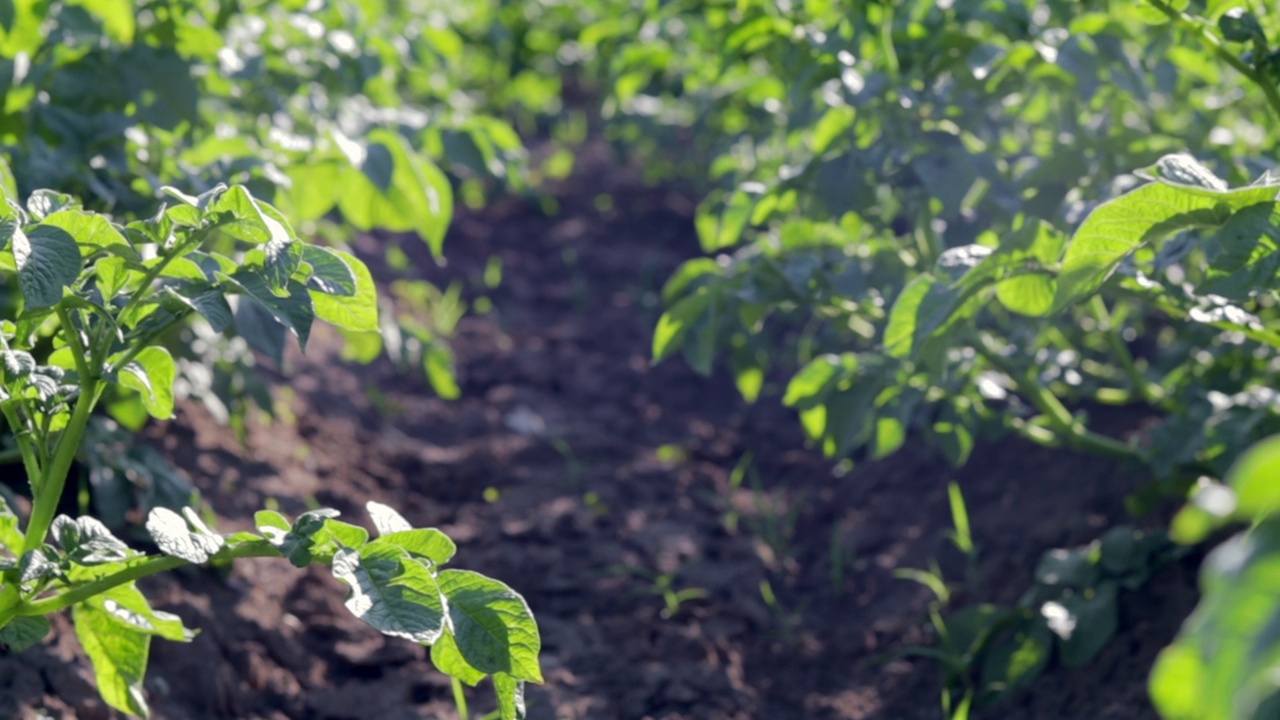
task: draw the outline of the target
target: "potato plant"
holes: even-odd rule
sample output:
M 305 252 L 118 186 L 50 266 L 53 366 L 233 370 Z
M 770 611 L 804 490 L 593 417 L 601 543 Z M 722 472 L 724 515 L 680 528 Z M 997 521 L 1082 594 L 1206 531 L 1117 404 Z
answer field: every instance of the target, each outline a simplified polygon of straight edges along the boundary
M 4 188 L 0 269 L 17 295 L 15 313 L 0 322 L 0 406 L 30 482 L 31 506 L 24 519 L 11 507 L 0 508 L 0 642 L 18 652 L 37 643 L 50 631 L 47 615 L 69 609 L 82 647 L 93 664 L 102 698 L 113 708 L 141 717 L 149 714 L 143 684 L 152 636 L 182 643 L 194 635 L 176 616 L 152 609 L 136 583 L 146 577 L 180 567 L 259 557 L 283 558 L 296 566 L 323 565 L 348 587 L 345 604 L 363 622 L 388 635 L 429 646 L 437 668 L 469 685 L 491 676 L 502 719 L 524 717 L 523 683 L 540 682 L 538 630 L 525 599 L 504 584 L 474 572 L 444 567 L 454 556 L 455 544 L 438 529 L 415 528 L 392 508 L 372 501 L 367 507 L 375 532 L 338 520 L 336 510 L 316 509 L 291 520 L 272 510 L 255 515 L 255 530 L 224 535 L 213 533 L 193 510 L 152 509 L 145 523 L 156 552 L 131 549 L 95 517 L 57 515 L 71 464 L 82 447 L 93 414 L 107 391 L 136 392 L 152 417 L 166 420 L 173 414 L 175 361 L 160 340 L 181 322 L 197 322 L 218 333 L 234 328 L 276 343 L 287 330 L 304 350 L 316 319 L 359 332 L 378 328 L 377 291 L 364 264 L 347 253 L 300 241 L 283 214 L 242 186 L 218 186 L 194 196 L 165 187 L 167 202 L 147 218 L 122 224 L 83 208 L 73 197 L 40 189 L 21 207 L 11 184 Z
M 727 182 L 703 204 L 696 225 L 708 257 L 688 261 L 668 282 L 653 345 L 657 360 L 681 354 L 702 373 L 724 360 L 749 401 L 760 394 L 778 363 L 789 378 L 781 392 L 815 442 L 833 458 L 882 458 L 922 437 L 957 464 L 966 462 L 978 439 L 1012 432 L 1036 443 L 1117 457 L 1148 482 L 1130 501 L 1136 512 L 1162 497 L 1193 497 L 1170 529 L 1174 540 L 1196 544 L 1225 523 L 1247 521 L 1252 530 L 1215 551 L 1204 568 L 1204 601 L 1153 675 L 1152 698 L 1166 718 L 1269 718 L 1277 713 L 1273 520 L 1274 440 L 1242 456 L 1251 445 L 1280 431 L 1277 383 L 1280 193 L 1273 153 L 1280 116 L 1280 12 L 1246 1 L 960 2 L 867 3 L 840 13 L 834 3 L 805 3 L 803 10 L 745 2 L 699 29 L 724 42 L 719 66 L 757 69 L 742 91 L 715 95 L 713 107 L 730 114 L 754 105 L 774 120 L 739 116 L 739 142 L 716 163 Z M 985 615 L 962 654 L 981 668 L 963 703 L 991 700 L 1035 676 L 1055 651 L 1066 665 L 1088 662 L 1116 629 L 1117 586 L 1100 584 L 1134 549 L 1111 539 L 1064 555 L 1072 580 L 1046 555 L 1057 589 L 1030 595 L 1027 607 Z M 1160 421 L 1122 439 L 1099 432 L 1086 408 L 1105 404 L 1142 407 Z M 669 62 L 642 87 L 663 94 L 662 73 L 689 69 Z M 790 343 L 800 367 L 779 363 L 778 342 Z

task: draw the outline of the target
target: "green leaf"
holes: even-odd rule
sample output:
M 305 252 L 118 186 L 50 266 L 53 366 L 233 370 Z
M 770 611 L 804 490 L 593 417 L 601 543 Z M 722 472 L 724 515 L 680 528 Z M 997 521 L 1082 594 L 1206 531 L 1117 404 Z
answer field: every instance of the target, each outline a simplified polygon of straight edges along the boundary
M 360 332 L 375 332 L 379 330 L 377 295 L 377 288 L 365 264 L 349 254 L 335 250 L 327 250 L 344 262 L 351 272 L 355 283 L 354 290 L 351 296 L 340 296 L 312 290 L 311 297 L 315 316 L 342 329 Z
M 310 265 L 312 272 L 307 281 L 308 287 L 328 295 L 350 297 L 356 295 L 357 289 L 356 277 L 347 261 L 337 252 L 315 245 L 304 245 L 302 251 L 302 261 Z
M 164 554 L 184 559 L 194 564 L 204 564 L 223 548 L 225 541 L 222 537 L 212 532 L 190 508 L 183 508 L 183 516 L 165 508 L 159 507 L 151 510 L 146 523 L 146 529 Z
M 0 496 L 0 547 L 4 547 L 16 555 L 21 550 L 24 538 L 19 528 L 19 519 L 3 496 Z
M 443 673 L 455 677 L 470 686 L 474 686 L 487 675 L 471 666 L 463 657 L 451 632 L 445 631 L 431 647 L 431 661 Z
M 802 408 L 812 407 L 820 401 L 841 372 L 842 365 L 851 370 L 856 370 L 857 363 L 856 356 L 848 355 L 849 365 L 845 364 L 838 355 L 826 354 L 813 359 L 791 378 L 784 395 L 783 404 L 789 407 Z
M 1205 677 L 1210 674 L 1194 648 L 1181 644 L 1176 644 L 1164 649 L 1157 658 L 1150 677 L 1148 691 L 1154 705 L 1161 716 L 1170 720 L 1195 720 L 1212 717 L 1204 712 L 1206 694 L 1204 690 Z
M 725 270 L 712 258 L 694 258 L 682 264 L 667 281 L 663 288 L 662 295 L 664 303 L 671 305 L 675 303 L 700 281 L 705 278 L 714 278 L 723 276 Z
M 1156 180 L 1097 207 L 1087 216 L 1070 241 L 1063 259 L 1054 308 L 1060 310 L 1092 294 L 1106 281 L 1124 259 L 1140 248 L 1179 231 L 1195 227 L 1216 227 L 1226 223 L 1233 213 L 1253 204 L 1274 202 L 1278 189 L 1275 185 L 1227 189 L 1225 183 L 1187 156 L 1166 156 L 1147 174 Z
M 48 635 L 51 629 L 49 622 L 43 616 L 19 616 L 14 618 L 0 629 L 0 644 L 7 648 L 10 653 L 20 653 L 35 645 Z
M 40 221 L 57 212 L 66 209 L 76 209 L 80 208 L 80 202 L 70 195 L 45 188 L 33 191 L 27 202 L 28 211 L 34 219 Z
M 1218 26 L 1223 38 L 1231 42 L 1252 42 L 1257 43 L 1259 47 L 1264 47 L 1267 43 L 1266 35 L 1256 16 L 1244 7 L 1237 7 L 1229 10 L 1219 19 Z
M 338 160 L 329 159 L 306 164 L 292 165 L 286 171 L 292 181 L 292 185 L 286 194 L 287 204 L 292 206 L 291 216 L 298 222 L 306 222 L 321 218 L 335 207 L 343 189 L 342 176 L 343 168 Z
M 215 332 L 222 333 L 234 324 L 234 316 L 230 306 L 221 290 L 212 285 L 187 286 L 180 290 L 176 290 L 170 287 L 163 288 L 166 295 L 189 307 L 206 320 Z
M 756 201 L 752 195 L 743 190 L 735 190 L 724 204 L 723 209 L 719 208 L 719 196 L 713 196 L 707 199 L 699 210 L 699 217 L 696 224 L 703 252 L 711 253 L 734 245 L 738 243 L 748 223 Z M 720 209 L 718 217 L 713 214 L 716 209 Z
M 56 545 L 72 562 L 83 565 L 94 565 L 121 561 L 134 554 L 125 543 L 115 537 L 103 523 L 92 517 L 84 516 L 74 519 L 63 514 L 55 518 L 50 528 L 51 537 Z
M 950 284 L 931 275 L 925 274 L 916 277 L 906 285 L 892 307 L 884 333 L 884 349 L 889 356 L 901 358 L 918 357 L 928 340 L 942 334 L 956 323 L 971 316 L 979 309 L 982 298 L 978 293 L 982 286 L 967 286 L 963 283 Z
M 61 300 L 64 288 L 74 284 L 79 275 L 81 267 L 81 255 L 74 238 L 61 228 L 45 225 L 36 225 L 27 233 L 15 228 L 10 246 L 18 273 L 18 284 L 29 308 L 51 308 Z
M 267 535 L 266 531 L 270 529 L 282 530 L 285 534 L 291 530 L 291 525 L 283 515 L 277 512 L 269 510 L 256 511 L 254 515 L 255 526 L 258 531 L 270 539 Z
M 1047 315 L 1052 310 L 1057 287 L 1056 281 L 1051 276 L 1040 274 L 1026 274 L 1000 281 L 996 286 L 996 296 L 1003 306 L 1014 312 L 1031 317 L 1041 317 Z
M 149 656 L 150 634 L 139 631 L 101 608 L 82 603 L 74 606 L 72 614 L 77 636 L 83 649 L 90 659 L 96 676 L 99 693 L 107 704 L 119 711 L 144 717 L 150 716 L 143 690 L 143 683 Z
M 195 636 L 195 631 L 185 627 L 178 616 L 168 613 L 152 609 L 146 599 L 133 583 L 114 587 L 85 601 L 82 605 L 96 609 L 108 614 L 117 622 L 127 626 L 132 630 L 150 635 L 158 636 L 176 642 L 190 642 Z
M 50 215 L 42 221 L 40 225 L 60 228 L 70 235 L 80 247 L 83 255 L 87 255 L 95 251 L 115 247 L 131 253 L 132 248 L 123 235 L 105 216 L 78 210 L 61 210 Z
M 527 604 L 521 596 L 502 583 L 470 571 L 446 570 L 437 575 L 440 589 L 448 600 L 448 613 L 459 650 L 470 666 L 488 674 L 506 673 L 519 680 L 543 682 L 537 656 L 541 646 L 537 626 Z
M 441 398 L 448 400 L 455 400 L 461 397 L 461 389 L 457 383 L 453 354 L 447 345 L 432 342 L 425 350 L 423 354 L 423 366 L 425 374 L 433 389 Z
M 1163 24 L 1168 23 L 1172 20 L 1168 15 L 1153 5 L 1144 0 L 1136 4 L 1137 15 L 1147 22 L 1153 24 Z M 1191 0 L 1165 0 L 1164 4 L 1176 12 L 1181 12 L 1189 6 Z
M 1053 636 L 1047 626 L 1042 622 L 1029 620 L 1019 622 L 1013 629 L 997 640 L 989 650 L 982 655 L 981 680 L 984 692 L 1002 694 L 1029 683 L 1043 673 L 1052 656 Z
M 4 158 L 0 158 L 0 207 L 8 212 L 7 201 L 17 202 L 19 198 L 17 186 L 8 160 Z
M 1280 612 L 1276 600 L 1280 577 L 1280 522 L 1274 518 L 1262 522 L 1215 548 L 1204 562 L 1200 575 L 1201 601 L 1183 626 L 1173 646 L 1162 653 L 1150 681 L 1154 703 L 1170 718 L 1269 720 L 1275 716 L 1276 673 L 1280 671 Z
M 272 511 L 260 511 L 255 514 L 255 524 L 260 533 L 286 557 L 295 567 L 305 567 L 311 564 L 313 559 L 312 550 L 315 535 L 321 531 L 326 521 L 339 515 L 338 510 L 321 508 L 304 513 L 298 517 L 292 527 L 284 517 Z
M 332 519 L 327 519 L 319 530 L 312 538 L 311 552 L 314 559 L 324 563 L 330 563 L 334 554 L 343 549 L 353 549 L 361 547 L 366 544 L 369 538 L 368 531 L 361 527 Z
M 290 280 L 282 289 L 284 295 L 277 294 L 264 277 L 248 269 L 243 269 L 231 276 L 217 273 L 218 281 L 242 294 L 260 309 L 265 311 L 277 322 L 293 333 L 298 340 L 300 348 L 305 352 L 315 314 L 312 296 L 301 283 Z
M 1091 547 L 1085 546 L 1077 548 L 1056 548 L 1045 552 L 1041 557 L 1035 570 L 1035 581 L 1046 586 L 1059 586 L 1084 590 L 1097 582 L 1099 575 Z
M 287 235 L 276 235 L 273 231 L 273 239 L 263 246 L 265 275 L 269 287 L 276 296 L 289 296 L 288 286 L 293 273 L 297 271 L 304 253 L 303 245 Z
M 681 347 L 688 332 L 709 307 L 710 301 L 710 292 L 705 288 L 700 288 L 698 291 L 680 300 L 660 317 L 653 337 L 652 352 L 654 362 L 661 362 Z
M 101 21 L 106 35 L 127 46 L 133 42 L 136 25 L 135 20 L 135 10 L 133 0 L 72 0 L 72 4 L 82 7 Z
M 159 346 L 150 346 L 140 351 L 136 357 L 118 370 L 117 379 L 120 385 L 139 392 L 149 414 L 158 419 L 170 419 L 173 415 L 174 404 L 173 387 L 176 374 L 176 365 L 168 350 Z
M 221 230 L 238 239 L 260 245 L 276 243 L 279 249 L 290 245 L 293 241 L 292 233 L 282 221 L 278 213 L 266 212 L 267 205 L 254 198 L 244 186 L 235 185 L 216 195 L 205 194 L 198 198 L 187 198 L 187 202 L 192 203 L 198 208 L 208 202 L 205 212 L 214 218 Z
M 425 566 L 409 558 L 403 549 L 376 539 L 357 550 L 346 549 L 336 552 L 332 562 L 333 575 L 350 587 L 344 602 L 349 611 L 362 621 L 387 635 L 406 638 L 420 643 L 431 644 L 439 638 L 445 629 L 445 609 L 440 587 Z
M 1280 461 L 1280 436 L 1273 436 L 1254 445 L 1237 459 L 1224 478 L 1224 482 L 1234 490 L 1236 497 L 1235 509 L 1239 516 L 1250 519 L 1261 519 L 1276 513 L 1280 508 Z
M 347 153 L 357 164 L 345 174 L 338 205 L 346 219 L 361 230 L 380 228 L 396 232 L 416 231 L 428 245 L 437 258 L 442 254 L 444 237 L 452 217 L 453 196 L 447 177 L 425 156 L 412 150 L 402 136 L 389 130 L 379 129 L 369 133 L 367 146 L 361 150 Z M 392 168 L 388 178 L 385 174 L 385 159 L 391 160 Z M 349 140 L 345 140 L 346 145 L 355 145 Z M 376 160 L 370 165 L 370 156 Z
M 59 575 L 61 571 L 56 560 L 52 555 L 52 550 L 47 548 L 39 548 L 23 554 L 19 561 L 19 581 L 24 584 L 55 577 Z
M 401 547 L 413 556 L 425 558 L 437 565 L 442 565 L 448 562 L 454 555 L 456 551 L 456 546 L 452 540 L 442 532 L 436 529 L 412 529 L 393 532 L 382 535 L 380 541 Z
M 1080 667 L 1089 663 L 1105 646 L 1117 631 L 1119 622 L 1116 584 L 1104 583 L 1092 591 L 1072 594 L 1064 597 L 1057 603 L 1047 603 L 1042 609 L 1050 628 L 1059 638 L 1059 653 L 1064 665 L 1071 667 Z
M 296 567 L 305 567 L 316 562 L 329 564 L 336 553 L 344 549 L 357 549 L 368 541 L 368 532 L 363 528 L 336 520 L 339 513 L 335 510 L 323 508 L 305 513 L 297 518 L 292 528 L 280 514 L 265 511 L 259 512 L 255 517 L 259 531 Z

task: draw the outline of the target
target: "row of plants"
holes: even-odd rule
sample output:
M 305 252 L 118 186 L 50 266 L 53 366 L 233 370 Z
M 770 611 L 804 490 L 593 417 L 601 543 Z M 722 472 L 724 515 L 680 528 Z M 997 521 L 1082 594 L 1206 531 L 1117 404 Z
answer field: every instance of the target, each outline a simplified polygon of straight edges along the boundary
M 411 365 L 444 396 L 458 393 L 446 337 L 457 319 L 456 296 L 411 278 L 404 260 L 418 242 L 440 263 L 456 182 L 482 195 L 488 187 L 524 188 L 524 150 L 512 126 L 477 103 L 459 102 L 462 72 L 443 84 L 436 70 L 457 65 L 460 38 L 427 3 L 181 2 L 41 2 L 16 2 L 0 18 L 0 140 L 9 162 L 0 163 L 0 270 L 7 278 L 0 292 L 0 406 L 7 426 L 5 460 L 22 464 L 29 486 L 0 500 L 0 645 L 18 652 L 49 634 L 48 614 L 69 610 L 107 705 L 132 715 L 149 714 L 143 686 L 151 637 L 188 642 L 195 634 L 173 615 L 151 609 L 136 582 L 185 565 L 221 564 L 248 557 L 281 557 L 298 566 L 323 565 L 348 587 L 346 605 L 358 618 L 386 634 L 431 646 L 432 661 L 459 686 L 492 678 L 502 719 L 524 717 L 523 683 L 540 682 L 538 630 L 526 602 L 513 589 L 477 573 L 445 568 L 456 548 L 441 531 L 413 526 L 388 506 L 368 503 L 375 534 L 322 508 L 290 520 L 272 510 L 257 513 L 254 531 L 219 535 L 194 508 L 193 490 L 156 453 L 133 443 L 130 435 L 150 418 L 169 419 L 177 401 L 189 396 L 241 430 L 253 405 L 269 413 L 273 404 L 259 361 L 285 369 L 289 341 L 305 350 L 316 319 L 333 326 L 345 341 L 344 357 L 369 363 L 385 353 L 402 366 Z M 377 231 L 391 267 L 405 274 L 381 299 L 368 269 L 346 246 L 357 232 Z M 78 482 L 90 491 L 77 516 L 59 513 L 75 504 Z
M 1204 567 L 1202 603 L 1151 675 L 1152 702 L 1167 718 L 1264 718 L 1275 714 L 1276 645 L 1267 630 L 1277 617 L 1272 516 L 1280 501 L 1273 435 L 1280 427 L 1274 390 L 1280 322 L 1276 309 L 1279 180 L 1271 169 L 1280 113 L 1280 12 L 1251 2 L 957 2 L 735 3 L 701 15 L 675 2 L 642 19 L 676 53 L 612 52 L 610 108 L 663 105 L 676 128 L 693 128 L 711 157 L 711 187 L 696 220 L 705 257 L 688 261 L 667 283 L 653 347 L 657 360 L 680 354 L 701 373 L 725 365 L 751 402 L 772 384 L 817 444 L 832 458 L 879 459 L 923 440 L 960 465 L 981 440 L 1014 433 L 1034 443 L 1115 457 L 1146 479 L 1129 503 L 1139 514 L 1166 498 L 1191 498 L 1169 529 L 1176 543 L 1201 544 L 1223 525 L 1244 522 L 1248 529 L 1212 552 Z M 1069 666 L 1089 661 L 1116 629 L 1118 587 L 1132 587 L 1172 550 L 1157 536 L 1120 533 L 1088 547 L 1046 554 L 1035 588 L 1018 608 L 965 610 L 964 664 L 974 672 L 952 673 L 950 712 L 958 718 L 1030 681 L 1055 653 Z M 1104 404 L 1134 408 L 1153 421 L 1122 437 L 1105 434 L 1090 418 Z

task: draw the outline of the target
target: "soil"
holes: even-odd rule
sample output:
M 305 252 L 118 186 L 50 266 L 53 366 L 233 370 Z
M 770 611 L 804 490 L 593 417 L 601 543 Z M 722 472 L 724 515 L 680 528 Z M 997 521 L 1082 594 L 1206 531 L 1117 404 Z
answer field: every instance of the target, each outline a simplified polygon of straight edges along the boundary
M 840 471 L 805 444 L 795 417 L 780 406 L 776 385 L 754 406 L 745 405 L 724 373 L 703 379 L 678 360 L 651 367 L 648 351 L 662 282 L 681 260 L 698 254 L 690 200 L 676 192 L 645 188 L 614 167 L 583 170 L 556 191 L 559 213 L 514 200 L 454 220 L 444 268 L 433 265 L 417 240 L 366 236 L 356 246 L 383 282 L 397 275 L 378 261 L 387 242 L 400 241 L 422 276 L 436 283 L 463 282 L 471 299 L 486 293 L 494 309 L 464 318 L 454 340 L 463 398 L 441 401 L 419 377 L 398 373 L 385 361 L 362 367 L 341 362 L 333 333 L 317 332 L 307 356 L 292 359 L 288 421 L 253 427 L 245 446 L 194 402 L 183 405 L 176 421 L 150 428 L 146 438 L 187 473 L 216 513 L 223 532 L 251 527 L 252 513 L 272 501 L 289 514 L 319 503 L 363 524 L 366 500 L 390 503 L 417 526 L 439 526 L 459 542 L 455 564 L 500 578 L 526 596 L 541 626 L 546 683 L 527 692 L 531 720 L 939 719 L 941 670 L 935 661 L 902 655 L 906 647 L 930 644 L 927 589 L 892 576 L 896 568 L 926 568 L 935 558 L 960 590 L 955 602 L 1012 602 L 1028 586 L 1036 559 L 1047 548 L 1087 542 L 1126 517 L 1122 501 L 1142 477 L 1113 463 L 1009 440 L 979 445 L 968 465 L 956 471 L 932 453 L 911 447 L 886 460 Z M 155 603 L 202 631 L 190 647 L 155 641 L 147 687 L 156 718 L 314 718 L 321 720 L 456 718 L 449 682 L 431 667 L 425 648 L 379 635 L 344 610 L 343 587 L 325 572 L 263 559 L 150 579 L 144 588 Z M 1031 688 L 975 717 L 1037 720 L 1154 718 L 1144 687 L 1155 654 L 1169 641 L 1195 602 L 1193 557 L 1123 597 L 1121 632 L 1094 663 L 1073 671 L 1055 665 Z M 0 717 L 105 719 L 119 716 L 101 706 L 67 620 L 42 645 L 19 656 L 0 657 Z M 981 554 L 975 584 L 963 585 L 964 563 L 945 536 L 950 524 L 946 487 L 953 479 L 963 487 Z M 733 490 L 730 472 L 748 450 L 758 477 Z M 480 280 L 490 255 L 502 259 L 503 282 L 487 291 Z M 692 593 L 668 613 L 661 591 L 664 583 Z M 475 718 L 493 705 L 484 686 L 469 695 Z M 1130 424 L 1118 414 L 1108 419 L 1119 431 Z

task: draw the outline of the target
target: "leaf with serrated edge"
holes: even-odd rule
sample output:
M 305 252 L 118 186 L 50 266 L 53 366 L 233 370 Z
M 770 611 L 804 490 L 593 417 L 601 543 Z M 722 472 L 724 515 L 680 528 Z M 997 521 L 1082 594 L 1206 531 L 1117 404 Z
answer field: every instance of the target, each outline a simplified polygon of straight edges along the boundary
M 490 674 L 505 672 L 518 679 L 542 683 L 538 657 L 541 645 L 538 629 L 527 604 L 521 596 L 503 583 L 470 571 L 448 570 L 437 575 L 437 581 L 448 602 L 449 617 L 459 650 L 468 663 L 477 670 Z
M 437 583 L 425 566 L 409 558 L 401 548 L 375 541 L 357 550 L 343 549 L 335 554 L 331 566 L 334 576 L 350 588 L 343 603 L 357 618 L 385 634 L 428 644 L 435 642 L 445 628 L 444 602 Z

